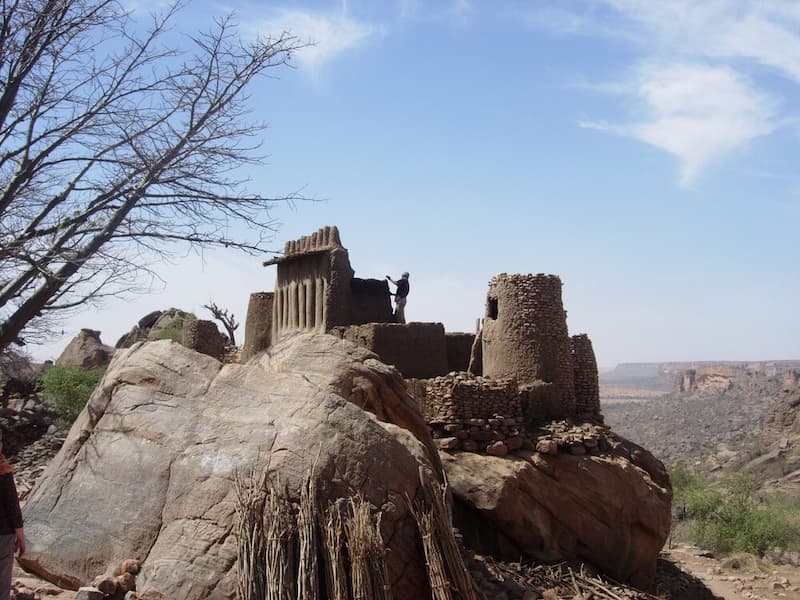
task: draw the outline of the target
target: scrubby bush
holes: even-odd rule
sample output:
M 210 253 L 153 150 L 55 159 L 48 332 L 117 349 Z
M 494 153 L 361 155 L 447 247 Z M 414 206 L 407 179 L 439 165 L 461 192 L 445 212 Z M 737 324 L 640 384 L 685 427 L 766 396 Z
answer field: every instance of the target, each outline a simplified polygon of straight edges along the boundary
M 682 466 L 671 471 L 675 502 L 681 513 L 691 520 L 691 536 L 694 542 L 717 553 L 747 552 L 761 557 L 775 548 L 794 549 L 800 546 L 800 509 L 785 499 L 778 497 L 759 498 L 752 478 L 742 473 L 733 474 L 719 482 L 707 483 Z
M 160 340 L 165 339 L 169 339 L 178 343 L 183 344 L 183 331 L 185 323 L 192 320 L 196 320 L 197 317 L 192 313 L 183 313 L 182 318 L 181 316 L 177 316 L 164 327 L 158 330 L 155 335 L 155 339 Z
M 56 413 L 60 418 L 69 423 L 73 422 L 85 405 L 104 372 L 104 368 L 88 368 L 53 365 L 42 376 L 42 385 L 45 399 L 53 406 Z

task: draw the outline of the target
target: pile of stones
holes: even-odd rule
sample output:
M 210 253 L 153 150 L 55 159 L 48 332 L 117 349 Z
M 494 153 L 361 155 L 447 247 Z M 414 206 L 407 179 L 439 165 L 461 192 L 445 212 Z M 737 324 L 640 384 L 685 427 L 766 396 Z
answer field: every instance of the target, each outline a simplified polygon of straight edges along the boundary
M 95 578 L 92 585 L 79 588 L 74 600 L 136 600 L 140 598 L 136 591 L 136 576 L 141 568 L 141 562 L 135 559 L 126 559 L 120 563 L 113 575 L 102 575 Z
M 534 438 L 534 447 L 536 451 L 542 454 L 554 455 L 562 452 L 574 455 L 597 454 L 613 450 L 618 443 L 615 437 L 609 435 L 609 428 L 604 426 L 591 423 L 574 423 L 567 420 L 563 420 L 542 424 Z

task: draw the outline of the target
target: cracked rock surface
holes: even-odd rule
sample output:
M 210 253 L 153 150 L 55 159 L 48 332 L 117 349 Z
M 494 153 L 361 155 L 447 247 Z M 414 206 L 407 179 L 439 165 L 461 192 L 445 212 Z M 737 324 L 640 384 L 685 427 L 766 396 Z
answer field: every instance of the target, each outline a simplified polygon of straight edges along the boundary
M 263 466 L 288 486 L 290 496 L 299 496 L 299 485 L 315 462 L 321 504 L 360 492 L 382 514 L 381 529 L 387 548 L 388 571 L 396 598 L 424 597 L 428 593 L 423 560 L 419 553 L 416 528 L 404 498 L 418 495 L 420 468 L 441 477 L 439 458 L 430 452 L 434 445 L 397 371 L 378 362 L 374 355 L 348 342 L 317 334 L 301 334 L 288 338 L 246 365 L 226 365 L 169 341 L 139 343 L 117 354 L 61 449 L 28 497 L 24 510 L 29 549 L 22 562 L 26 568 L 59 585 L 74 589 L 132 556 L 144 562 L 136 587 L 142 592 L 152 590 L 175 600 L 235 597 L 236 540 L 232 534 L 235 517 L 234 474 Z

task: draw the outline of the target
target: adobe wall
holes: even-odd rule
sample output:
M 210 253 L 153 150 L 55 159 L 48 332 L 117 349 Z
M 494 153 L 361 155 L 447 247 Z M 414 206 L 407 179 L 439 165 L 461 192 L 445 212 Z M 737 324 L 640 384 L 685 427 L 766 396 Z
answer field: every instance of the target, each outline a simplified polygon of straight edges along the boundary
M 562 285 L 559 276 L 541 274 L 535 275 L 507 274 L 503 273 L 492 278 L 487 296 L 486 311 L 482 337 L 483 375 L 497 379 L 515 377 L 521 385 L 541 381 L 552 383 L 555 395 L 565 415 L 575 415 L 575 400 L 574 379 L 569 338 L 561 294 Z
M 349 323 L 353 324 L 378 323 L 389 323 L 394 321 L 388 282 L 384 279 L 364 279 L 353 277 L 350 286 L 351 293 Z
M 405 324 L 383 323 L 370 323 L 345 327 L 337 327 L 331 330 L 331 334 L 363 346 L 376 353 L 384 363 L 393 365 L 407 378 L 428 378 L 447 373 L 448 369 L 444 328 L 441 323 L 415 323 Z
M 475 334 L 455 332 L 445 334 L 448 372 L 458 372 L 467 371 L 470 360 L 472 346 L 475 338 Z
M 283 256 L 263 263 L 267 265 L 278 264 L 273 303 L 272 340 L 276 340 L 290 331 L 309 330 L 324 332 L 335 326 L 347 325 L 349 321 L 350 284 L 353 277 L 347 250 L 341 246 L 338 229 L 334 227 L 324 227 L 313 234 L 286 243 Z
M 599 385 L 597 364 L 591 341 L 587 334 L 579 334 L 571 337 L 571 352 L 573 368 L 575 396 L 575 409 L 577 415 L 590 416 L 600 415 L 600 406 Z
M 271 342 L 273 310 L 274 292 L 257 292 L 250 295 L 245 326 L 245 336 L 240 361 L 245 362 L 257 353 L 266 349 L 270 346 Z

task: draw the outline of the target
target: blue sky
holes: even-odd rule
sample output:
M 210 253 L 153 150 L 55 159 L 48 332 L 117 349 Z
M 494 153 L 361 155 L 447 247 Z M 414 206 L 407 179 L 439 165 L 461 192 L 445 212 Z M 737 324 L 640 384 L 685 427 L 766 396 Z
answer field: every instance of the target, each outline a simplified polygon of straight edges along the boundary
M 292 32 L 316 44 L 297 54 L 293 66 L 260 81 L 252 91 L 253 116 L 270 123 L 264 137 L 265 165 L 248 169 L 252 188 L 273 195 L 298 190 L 321 201 L 276 208 L 274 215 L 282 224 L 274 246 L 329 224 L 337 224 L 358 277 L 379 277 L 411 271 L 411 293 L 406 311 L 410 320 L 441 321 L 450 331 L 472 331 L 482 312 L 488 280 L 499 272 L 560 274 L 570 333 L 589 333 L 601 366 L 631 361 L 800 359 L 798 232 L 800 224 L 800 170 L 797 162 L 800 134 L 800 4 L 793 1 L 610 0 L 505 2 L 229 2 L 227 6 L 192 0 L 176 22 L 182 32 L 205 27 L 222 9 L 236 12 L 244 35 Z M 32 351 L 39 358 L 55 356 L 80 327 L 100 328 L 110 344 L 149 310 L 177 306 L 204 314 L 201 305 L 213 300 L 244 320 L 249 292 L 271 290 L 275 273 L 253 258 L 207 253 L 203 261 L 191 255 L 161 269 L 167 286 L 150 295 L 109 302 L 101 310 L 78 315 L 65 324 L 63 337 Z M 151 6 L 143 2 L 133 8 L 142 13 Z

